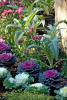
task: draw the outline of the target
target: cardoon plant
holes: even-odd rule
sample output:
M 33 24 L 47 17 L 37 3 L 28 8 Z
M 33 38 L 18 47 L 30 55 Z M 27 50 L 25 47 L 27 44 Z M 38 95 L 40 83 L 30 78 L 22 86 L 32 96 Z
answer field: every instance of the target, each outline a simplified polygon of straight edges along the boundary
M 38 79 L 39 73 L 39 64 L 38 64 L 33 60 L 28 60 L 22 63 L 18 66 L 18 72 L 27 72 L 32 75 L 35 79 Z

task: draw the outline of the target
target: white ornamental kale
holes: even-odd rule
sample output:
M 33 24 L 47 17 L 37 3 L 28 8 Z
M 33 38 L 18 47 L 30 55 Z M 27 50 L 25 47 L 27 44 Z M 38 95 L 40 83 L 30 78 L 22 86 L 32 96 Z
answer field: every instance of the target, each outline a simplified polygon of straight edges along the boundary
M 40 83 L 35 83 L 29 86 L 32 87 L 41 88 L 45 85 L 44 84 Z
M 60 88 L 59 93 L 61 96 L 66 97 L 67 97 L 67 87 L 66 86 L 62 88 Z
M 24 72 L 15 76 L 15 81 L 16 85 L 26 84 L 24 83 L 28 82 L 29 76 L 29 74 Z
M 14 78 L 11 76 L 10 76 L 6 78 L 5 79 L 3 85 L 4 83 L 5 88 L 11 89 L 16 88 L 22 86 L 25 88 L 25 87 L 28 82 L 29 78 L 29 74 L 24 72 L 22 73 L 21 73 L 15 76 L 15 78 Z
M 15 79 L 11 77 L 8 78 L 10 79 L 8 79 L 10 83 L 14 83 L 15 81 Z
M 47 94 L 49 93 L 49 91 L 48 87 L 41 83 L 36 83 L 29 85 L 25 90 L 25 92 L 37 93 L 41 93 L 42 95 L 42 93 Z
M 8 72 L 8 70 L 6 68 L 2 67 L 0 67 L 0 78 L 5 78 L 7 76 Z
M 6 78 L 5 79 L 3 83 L 3 86 L 7 89 L 12 89 L 16 87 L 15 84 L 15 80 L 16 79 L 12 78 L 12 76 L 10 76 Z

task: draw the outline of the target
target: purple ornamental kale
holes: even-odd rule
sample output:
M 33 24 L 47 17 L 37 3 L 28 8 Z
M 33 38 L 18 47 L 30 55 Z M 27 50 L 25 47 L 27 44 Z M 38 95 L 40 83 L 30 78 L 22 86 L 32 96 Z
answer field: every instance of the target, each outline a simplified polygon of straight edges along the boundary
M 11 60 L 13 56 L 11 53 L 3 53 L 1 54 L 0 55 L 0 61 L 5 62 Z
M 55 88 L 59 88 L 61 84 L 61 75 L 58 71 L 54 69 L 49 69 L 51 70 L 48 70 L 40 74 L 39 78 L 39 82 L 41 82 L 46 85 L 50 87 L 51 89 L 51 87 Z
M 18 66 L 18 70 L 19 74 L 21 72 L 29 72 L 27 73 L 31 74 L 31 76 L 35 78 L 37 80 L 39 75 L 40 69 L 39 68 L 39 64 L 35 63 L 37 62 L 33 60 L 28 60 L 22 63 Z
M 0 53 L 2 53 L 2 52 L 10 50 L 10 46 L 4 42 L 0 42 Z
M 24 62 L 21 64 L 21 66 L 22 68 L 27 71 L 30 70 L 31 70 L 38 65 L 36 63 L 34 60 L 29 60 Z
M 44 72 L 43 73 L 44 77 L 49 78 L 55 78 L 58 74 L 57 70 L 51 69 L 53 70 L 48 70 Z
M 5 64 L 3 65 L 9 67 L 13 65 L 14 65 L 17 60 L 15 56 L 10 53 L 4 53 L 0 54 L 0 63 L 3 64 Z

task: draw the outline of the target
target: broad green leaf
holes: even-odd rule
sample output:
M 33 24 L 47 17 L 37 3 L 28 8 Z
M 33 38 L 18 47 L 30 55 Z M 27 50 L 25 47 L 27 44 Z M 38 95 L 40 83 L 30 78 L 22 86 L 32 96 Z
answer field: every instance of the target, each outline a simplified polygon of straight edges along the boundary
M 53 61 L 54 57 L 52 52 L 50 48 L 46 45 L 44 47 L 44 53 L 46 56 L 49 62 L 51 69 L 53 66 Z
M 13 22 L 14 20 L 14 24 L 18 25 L 18 27 L 22 27 L 22 26 L 19 20 L 15 18 L 14 18 Z
M 15 34 L 14 38 L 16 45 L 20 39 L 21 40 L 24 34 L 25 33 L 21 31 L 23 30 L 19 30 L 15 32 Z
M 31 11 L 33 12 L 29 15 L 28 19 L 25 24 L 24 27 L 27 28 L 33 19 L 36 14 L 39 10 L 40 9 L 36 9 L 36 11 Z
M 50 48 L 53 54 L 55 59 L 58 60 L 59 52 L 59 43 L 58 45 L 59 41 L 57 37 L 53 39 L 49 45 Z

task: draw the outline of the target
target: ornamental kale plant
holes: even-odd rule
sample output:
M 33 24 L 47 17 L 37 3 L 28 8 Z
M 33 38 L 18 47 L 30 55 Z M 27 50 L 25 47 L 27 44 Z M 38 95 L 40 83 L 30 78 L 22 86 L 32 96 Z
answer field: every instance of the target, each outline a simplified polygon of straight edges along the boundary
M 65 86 L 59 89 L 60 90 L 55 90 L 56 95 L 56 99 L 59 100 L 66 100 L 67 98 L 67 86 Z
M 12 76 L 10 76 L 6 78 L 5 79 L 3 83 L 3 85 L 6 87 L 4 88 L 11 89 L 15 89 L 19 88 L 23 90 L 27 87 L 29 83 L 33 82 L 34 80 L 28 73 L 24 72 L 21 73 L 16 75 L 14 79 Z
M 37 67 L 37 65 L 35 61 L 33 60 L 29 60 L 24 62 L 21 64 L 22 69 L 26 70 L 26 71 L 30 70 L 29 71 L 36 67 Z
M 10 46 L 3 41 L 0 41 L 0 53 L 7 52 L 9 52 L 11 48 Z
M 13 55 L 10 53 L 4 53 L 0 54 L 0 61 L 2 62 L 6 62 L 12 59 Z
M 24 92 L 28 92 L 40 94 L 41 93 L 45 94 L 49 94 L 49 88 L 43 84 L 41 83 L 36 83 L 29 85 L 24 91 Z
M 53 70 L 55 69 L 51 70 L 48 70 L 44 72 L 43 71 L 43 75 L 47 78 L 55 78 L 58 74 L 57 70 Z
M 0 67 L 10 67 L 15 64 L 16 60 L 17 62 L 15 55 L 14 56 L 11 52 L 11 46 L 6 43 L 4 39 L 0 38 Z
M 16 60 L 16 57 L 10 53 L 4 53 L 0 54 L 0 63 L 4 64 L 5 66 L 9 66 L 9 67 L 14 64 L 15 64 Z
M 8 72 L 7 68 L 3 67 L 0 67 L 0 80 L 6 78 L 8 74 Z
M 46 72 L 42 72 L 44 73 L 40 75 L 39 80 L 39 81 L 43 83 L 49 87 L 51 90 L 52 87 L 57 89 L 61 87 L 61 76 L 59 72 L 57 70 L 53 69 L 49 69 L 49 70 L 44 71 Z
M 33 77 L 37 80 L 36 81 L 38 80 L 39 72 L 40 71 L 39 64 L 35 63 L 37 62 L 33 60 L 28 60 L 24 62 L 20 64 L 19 64 L 18 68 L 18 72 L 27 72 Z

